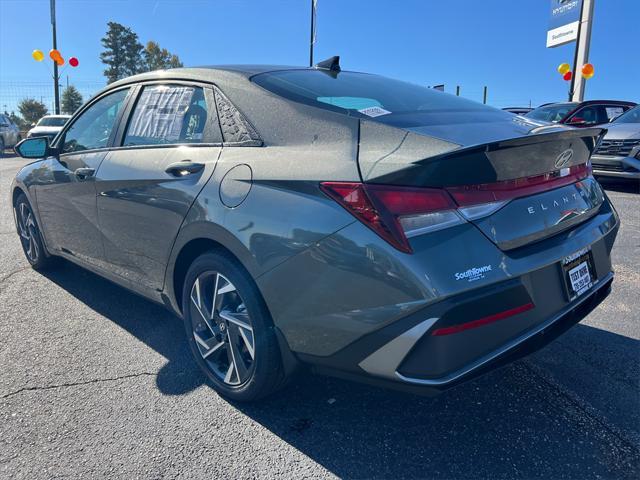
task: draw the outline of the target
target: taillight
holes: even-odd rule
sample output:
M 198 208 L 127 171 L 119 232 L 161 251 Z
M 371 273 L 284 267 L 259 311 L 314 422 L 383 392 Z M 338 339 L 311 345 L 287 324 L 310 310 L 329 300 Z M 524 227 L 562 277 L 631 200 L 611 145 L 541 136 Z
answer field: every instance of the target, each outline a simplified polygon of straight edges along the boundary
M 407 237 L 465 222 L 455 211 L 457 206 L 448 193 L 440 189 L 365 184 L 353 182 L 322 182 L 320 186 L 323 191 L 384 239 L 402 252 L 412 253 Z
M 496 182 L 494 183 L 448 187 L 447 191 L 452 195 L 458 205 L 463 206 L 475 205 L 500 201 L 506 201 L 538 193 L 574 183 L 585 178 L 591 174 L 591 168 L 587 163 L 540 175 Z
M 591 174 L 591 168 L 588 163 L 541 175 L 497 182 L 488 184 L 468 185 L 439 188 L 420 188 L 388 185 L 366 184 L 355 182 L 321 182 L 320 186 L 321 190 L 397 249 L 406 253 L 413 253 L 407 238 L 425 233 L 446 228 L 490 215 L 498 210 L 511 200 L 560 187 L 582 180 Z

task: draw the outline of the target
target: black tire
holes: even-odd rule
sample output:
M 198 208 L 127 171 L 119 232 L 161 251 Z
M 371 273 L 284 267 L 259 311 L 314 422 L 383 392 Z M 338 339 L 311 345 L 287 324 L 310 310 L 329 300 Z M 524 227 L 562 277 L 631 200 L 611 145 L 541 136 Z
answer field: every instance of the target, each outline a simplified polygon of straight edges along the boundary
M 6 146 L 3 137 L 0 136 L 0 157 L 1 159 L 4 155 L 4 153 Z
M 265 303 L 254 281 L 237 260 L 223 252 L 211 251 L 196 258 L 187 272 L 183 288 L 182 305 L 183 317 L 187 338 L 196 362 L 207 376 L 218 393 L 234 401 L 253 401 L 269 395 L 284 385 L 286 379 L 280 349 L 272 320 Z M 242 315 L 243 322 L 251 326 L 251 333 L 237 324 L 228 322 L 230 312 L 239 312 L 232 315 Z M 236 340 L 235 349 L 231 347 L 234 328 Z M 226 291 L 218 285 L 229 285 L 232 290 Z M 232 306 L 230 311 L 223 306 L 224 302 Z M 205 289 L 205 285 L 213 285 L 214 280 L 216 287 Z M 238 361 L 238 346 L 242 350 Z M 247 334 L 242 339 L 238 332 Z M 203 335 L 209 336 L 203 344 Z M 224 370 L 228 374 L 222 379 Z M 250 348 L 247 342 L 254 344 Z
M 55 266 L 57 257 L 50 256 L 43 245 L 41 234 L 35 215 L 25 195 L 21 192 L 16 199 L 14 206 L 17 224 L 18 234 L 22 245 L 23 251 L 27 260 L 35 270 L 43 270 Z

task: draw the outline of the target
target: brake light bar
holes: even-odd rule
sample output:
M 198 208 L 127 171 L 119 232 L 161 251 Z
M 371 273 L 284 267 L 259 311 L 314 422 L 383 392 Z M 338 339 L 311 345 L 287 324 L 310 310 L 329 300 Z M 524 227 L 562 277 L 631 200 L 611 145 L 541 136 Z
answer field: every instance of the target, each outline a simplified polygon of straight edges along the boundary
M 507 310 L 472 321 L 447 327 L 439 328 L 435 330 L 430 334 L 433 336 L 440 336 L 453 334 L 490 324 L 513 316 L 525 312 L 534 308 L 534 304 L 532 302 Z
M 590 164 L 585 163 L 556 171 L 534 176 L 483 184 L 448 187 L 446 189 L 452 196 L 460 207 L 500 201 L 506 201 L 538 193 L 574 183 L 587 177 L 592 173 Z
M 321 182 L 320 187 L 322 191 L 397 249 L 405 253 L 413 253 L 407 238 L 428 232 L 451 227 L 473 219 L 492 214 L 511 200 L 571 184 L 588 177 L 592 172 L 589 162 L 545 174 L 534 176 L 483 184 L 454 186 L 442 188 L 423 188 L 389 185 L 367 184 L 356 182 Z

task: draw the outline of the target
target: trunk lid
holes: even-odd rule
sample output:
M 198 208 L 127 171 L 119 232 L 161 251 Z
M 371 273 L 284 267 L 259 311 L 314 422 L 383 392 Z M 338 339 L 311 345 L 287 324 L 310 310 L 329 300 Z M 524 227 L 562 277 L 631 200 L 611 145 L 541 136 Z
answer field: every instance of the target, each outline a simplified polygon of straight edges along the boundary
M 502 250 L 509 250 L 549 237 L 581 223 L 596 214 L 605 198 L 600 187 L 590 174 L 589 158 L 605 130 L 598 128 L 578 129 L 530 124 L 525 121 L 519 126 L 520 136 L 512 129 L 498 129 L 498 134 L 488 125 L 484 125 L 487 142 L 467 146 L 460 143 L 464 135 L 459 128 L 448 138 L 442 138 L 444 131 L 439 131 L 440 138 L 416 132 L 422 128 L 403 129 L 368 121 L 362 121 L 358 159 L 363 181 L 370 184 L 396 185 L 445 189 L 459 206 L 458 213 L 468 221 L 473 223 Z M 496 140 L 495 136 L 509 132 L 516 134 L 515 138 Z M 472 136 L 476 141 L 480 134 L 474 131 Z

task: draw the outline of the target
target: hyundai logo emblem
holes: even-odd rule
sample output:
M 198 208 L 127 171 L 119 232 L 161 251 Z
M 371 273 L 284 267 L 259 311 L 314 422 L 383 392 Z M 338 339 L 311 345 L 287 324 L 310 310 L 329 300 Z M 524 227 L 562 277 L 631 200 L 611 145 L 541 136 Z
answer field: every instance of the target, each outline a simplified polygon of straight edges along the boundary
M 555 165 L 556 168 L 560 168 L 564 167 L 569 164 L 569 163 L 573 156 L 573 151 L 572 149 L 568 149 L 564 151 L 556 158 Z

